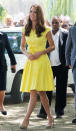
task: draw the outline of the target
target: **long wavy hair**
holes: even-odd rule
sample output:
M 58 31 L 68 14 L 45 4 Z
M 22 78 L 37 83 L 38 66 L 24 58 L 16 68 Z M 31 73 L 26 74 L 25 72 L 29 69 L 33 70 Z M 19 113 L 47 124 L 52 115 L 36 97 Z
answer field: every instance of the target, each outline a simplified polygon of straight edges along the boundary
M 42 35 L 40 34 L 45 31 L 44 20 L 43 12 L 41 7 L 38 5 L 32 5 L 30 9 L 31 12 L 31 8 L 34 7 L 35 7 L 36 11 L 37 18 L 36 29 L 36 33 L 38 37 Z M 32 28 L 32 22 L 30 18 L 30 17 L 29 15 L 27 22 L 27 24 L 25 26 L 25 35 L 28 36 L 29 36 L 30 32 Z

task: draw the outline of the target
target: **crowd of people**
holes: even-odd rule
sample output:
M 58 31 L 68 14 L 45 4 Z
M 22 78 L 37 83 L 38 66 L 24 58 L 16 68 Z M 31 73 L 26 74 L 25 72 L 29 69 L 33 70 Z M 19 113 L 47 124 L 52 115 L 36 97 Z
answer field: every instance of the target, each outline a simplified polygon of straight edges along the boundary
M 0 25 L 0 28 L 6 28 L 13 27 L 17 27 L 24 26 L 24 25 L 26 21 L 25 22 L 25 17 L 15 18 L 12 17 L 14 16 L 8 15 L 5 17 L 4 23 Z
M 26 114 L 22 123 L 20 126 L 21 129 L 25 129 L 28 127 L 29 123 L 29 119 L 33 110 L 35 107 L 37 99 L 37 92 L 39 92 L 39 94 L 41 102 L 41 107 L 39 112 L 37 115 L 37 117 L 46 119 L 48 116 L 48 122 L 47 127 L 53 127 L 54 123 L 54 119 L 50 111 L 50 108 L 52 100 L 52 94 L 55 89 L 54 80 L 55 77 L 56 79 L 56 90 L 55 107 L 56 119 L 61 118 L 63 114 L 64 116 L 64 110 L 66 106 L 66 96 L 67 90 L 68 72 L 69 68 L 72 68 L 73 75 L 75 86 L 75 118 L 71 122 L 76 124 L 76 39 L 75 35 L 76 31 L 76 25 L 72 25 L 66 20 L 62 20 L 60 17 L 56 16 L 53 17 L 50 24 L 49 22 L 44 20 L 44 15 L 42 9 L 39 5 L 32 5 L 30 8 L 29 14 L 26 25 L 25 26 L 21 20 L 21 23 L 23 27 L 21 43 L 21 47 L 20 47 L 22 52 L 27 58 L 24 69 L 21 82 L 21 86 L 20 91 L 23 92 L 30 92 L 30 98 Z M 3 115 L 7 115 L 7 113 L 5 110 L 3 105 L 6 86 L 6 75 L 5 65 L 3 71 L 2 69 L 3 67 L 2 65 L 4 60 L 5 62 L 4 53 L 5 48 L 6 48 L 9 54 L 10 58 L 12 57 L 11 62 L 12 68 L 16 69 L 15 64 L 16 66 L 16 61 L 13 54 L 8 41 L 4 34 L 0 31 L 0 41 L 2 44 L 2 40 L 4 41 L 3 44 L 5 43 L 4 47 L 3 45 L 2 47 L 0 43 L 0 94 L 0 109 Z M 24 48 L 26 43 L 28 44 L 28 49 Z M 2 73 L 4 73 L 4 77 L 2 79 Z M 2 91 L 4 95 L 2 99 Z M 3 50 L 3 55 L 2 52 L 2 48 Z M 3 83 L 2 85 L 2 81 L 3 79 Z

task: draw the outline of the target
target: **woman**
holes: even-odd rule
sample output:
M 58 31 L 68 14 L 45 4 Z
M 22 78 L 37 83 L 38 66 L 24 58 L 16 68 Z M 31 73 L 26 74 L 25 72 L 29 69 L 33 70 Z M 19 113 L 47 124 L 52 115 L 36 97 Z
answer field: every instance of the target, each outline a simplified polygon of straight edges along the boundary
M 24 69 L 20 91 L 23 92 L 30 92 L 30 99 L 28 107 L 27 112 L 23 121 L 20 127 L 22 129 L 27 128 L 27 127 L 29 123 L 29 118 L 36 104 L 36 99 L 37 91 L 39 92 L 40 98 L 41 101 L 44 107 L 48 117 L 48 126 L 52 126 L 54 122 L 53 117 L 50 113 L 50 111 L 47 97 L 45 92 L 48 91 L 54 90 L 54 87 L 53 76 L 49 59 L 47 55 L 50 51 L 54 50 L 55 46 L 51 35 L 50 29 L 45 26 L 44 23 L 44 19 L 42 10 L 40 6 L 38 5 L 32 5 L 30 9 L 30 11 L 27 23 L 25 27 L 25 30 L 22 35 L 21 48 L 21 49 L 25 56 L 26 55 L 28 59 L 27 60 Z M 46 43 L 47 39 L 49 42 L 49 48 L 46 49 Z M 26 41 L 28 44 L 28 51 L 25 50 L 25 45 Z
M 0 32 L 0 110 L 3 115 L 7 115 L 7 111 L 5 110 L 4 105 L 3 106 L 5 96 L 6 84 L 7 70 L 7 65 L 5 55 L 5 49 L 6 49 L 10 59 L 11 67 L 12 70 L 16 71 L 16 61 L 13 53 L 11 49 L 10 44 L 8 40 L 8 38 L 6 34 L 2 32 Z

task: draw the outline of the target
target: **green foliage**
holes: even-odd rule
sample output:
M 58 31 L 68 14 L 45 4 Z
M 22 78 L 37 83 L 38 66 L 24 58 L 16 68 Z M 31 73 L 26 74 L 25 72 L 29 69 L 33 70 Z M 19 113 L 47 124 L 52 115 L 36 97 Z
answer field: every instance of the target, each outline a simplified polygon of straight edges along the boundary
M 3 19 L 6 14 L 7 11 L 3 8 L 1 4 L 0 5 L 0 21 Z
M 46 8 L 47 10 L 48 8 L 48 15 L 47 15 L 49 19 L 50 17 L 50 19 L 54 16 L 59 16 L 63 15 L 66 16 L 70 16 L 70 17 L 73 23 L 75 21 L 76 15 L 76 0 L 48 0 L 44 0 L 45 3 L 44 4 Z M 47 7 L 46 1 L 47 1 L 48 5 Z

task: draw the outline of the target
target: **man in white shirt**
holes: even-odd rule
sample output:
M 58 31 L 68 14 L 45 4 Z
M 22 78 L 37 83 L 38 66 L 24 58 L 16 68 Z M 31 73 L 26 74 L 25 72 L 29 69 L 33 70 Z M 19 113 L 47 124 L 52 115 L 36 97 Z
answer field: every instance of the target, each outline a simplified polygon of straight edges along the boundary
M 52 35 L 55 45 L 55 50 L 51 53 L 50 54 L 51 66 L 59 66 L 61 63 L 59 57 L 59 38 L 60 30 L 58 30 L 56 34 L 52 34 L 54 33 L 51 31 Z

